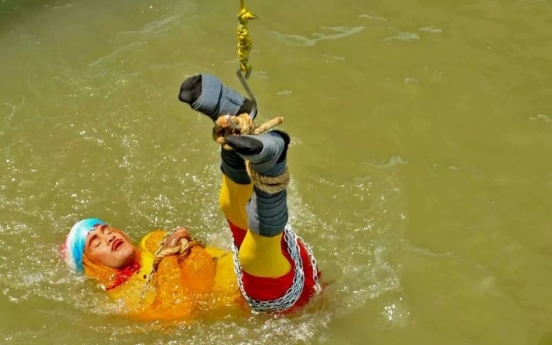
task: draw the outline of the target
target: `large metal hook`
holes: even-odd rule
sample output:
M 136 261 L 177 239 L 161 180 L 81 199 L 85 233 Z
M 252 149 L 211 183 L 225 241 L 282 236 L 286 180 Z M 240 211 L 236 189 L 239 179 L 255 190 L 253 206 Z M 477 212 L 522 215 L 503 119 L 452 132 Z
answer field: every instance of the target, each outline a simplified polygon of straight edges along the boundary
M 256 99 L 251 90 L 247 82 L 247 80 L 251 74 L 251 70 L 247 71 L 244 76 L 242 72 L 241 68 L 238 68 L 236 73 L 242 85 L 246 91 L 249 97 L 253 104 L 252 109 L 250 115 L 252 119 L 256 119 L 255 118 L 257 114 L 257 103 Z

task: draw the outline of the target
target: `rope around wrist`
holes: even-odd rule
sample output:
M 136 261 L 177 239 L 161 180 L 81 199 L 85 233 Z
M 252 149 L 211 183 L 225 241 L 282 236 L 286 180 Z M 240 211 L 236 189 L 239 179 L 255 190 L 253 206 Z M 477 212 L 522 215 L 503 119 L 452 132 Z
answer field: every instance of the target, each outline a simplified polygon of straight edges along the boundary
M 201 245 L 198 241 L 192 238 L 183 238 L 174 246 L 167 248 L 163 249 L 165 243 L 168 237 L 176 231 L 179 228 L 177 227 L 169 231 L 167 231 L 163 237 L 155 253 L 152 267 L 142 291 L 141 299 L 144 299 L 146 293 L 153 279 L 159 265 L 163 258 L 172 255 L 178 254 L 180 260 L 185 259 L 189 254 L 191 248 L 195 245 Z

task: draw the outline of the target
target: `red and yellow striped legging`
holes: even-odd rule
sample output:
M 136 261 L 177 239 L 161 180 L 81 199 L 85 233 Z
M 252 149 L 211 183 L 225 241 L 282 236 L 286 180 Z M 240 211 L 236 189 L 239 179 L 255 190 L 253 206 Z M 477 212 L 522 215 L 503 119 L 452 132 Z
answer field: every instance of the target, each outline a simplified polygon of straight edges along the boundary
M 244 288 L 249 296 L 258 300 L 267 300 L 276 299 L 284 295 L 293 282 L 294 270 L 294 264 L 287 251 L 286 243 L 283 239 L 283 233 L 270 237 L 262 236 L 248 229 L 248 216 L 246 210 L 246 206 L 253 192 L 253 184 L 237 184 L 223 174 L 222 184 L 220 192 L 219 204 L 230 226 L 235 244 L 239 251 L 239 259 L 243 275 L 242 280 Z M 307 302 L 314 293 L 315 283 L 312 277 L 313 269 L 306 250 L 300 241 L 300 248 L 305 276 L 305 284 L 302 295 L 296 305 L 301 305 Z

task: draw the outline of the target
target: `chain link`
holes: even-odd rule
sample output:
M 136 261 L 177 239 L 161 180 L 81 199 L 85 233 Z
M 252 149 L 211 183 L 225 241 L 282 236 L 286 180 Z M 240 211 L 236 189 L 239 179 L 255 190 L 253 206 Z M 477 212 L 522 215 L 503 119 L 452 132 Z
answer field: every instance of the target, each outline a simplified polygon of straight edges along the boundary
M 303 291 L 305 280 L 303 262 L 300 253 L 299 240 L 303 244 L 308 254 L 312 267 L 315 286 L 315 291 L 319 293 L 320 289 L 318 281 L 318 272 L 315 258 L 309 246 L 298 236 L 295 233 L 289 224 L 284 228 L 284 239 L 289 254 L 294 263 L 294 278 L 291 286 L 284 295 L 279 298 L 272 300 L 257 300 L 250 297 L 245 290 L 242 279 L 243 274 L 238 255 L 238 248 L 234 245 L 232 246 L 233 252 L 234 266 L 240 290 L 243 296 L 253 311 L 260 312 L 282 312 L 292 307 L 299 299 Z

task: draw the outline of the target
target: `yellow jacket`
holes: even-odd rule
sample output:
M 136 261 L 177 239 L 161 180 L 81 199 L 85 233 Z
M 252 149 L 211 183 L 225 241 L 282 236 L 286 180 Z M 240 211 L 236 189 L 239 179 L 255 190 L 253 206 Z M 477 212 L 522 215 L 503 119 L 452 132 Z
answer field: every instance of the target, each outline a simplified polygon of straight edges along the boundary
M 108 291 L 109 295 L 116 300 L 123 302 L 126 312 L 136 318 L 146 320 L 187 320 L 195 318 L 199 315 L 209 316 L 224 313 L 243 313 L 246 305 L 241 296 L 234 271 L 233 257 L 231 252 L 212 247 L 192 246 L 188 256 L 183 260 L 179 261 L 178 257 L 174 255 L 164 258 L 159 265 L 157 271 L 144 294 L 147 277 L 151 271 L 154 255 L 165 233 L 164 231 L 157 230 L 148 234 L 142 239 L 137 247 L 140 269 L 122 284 Z

